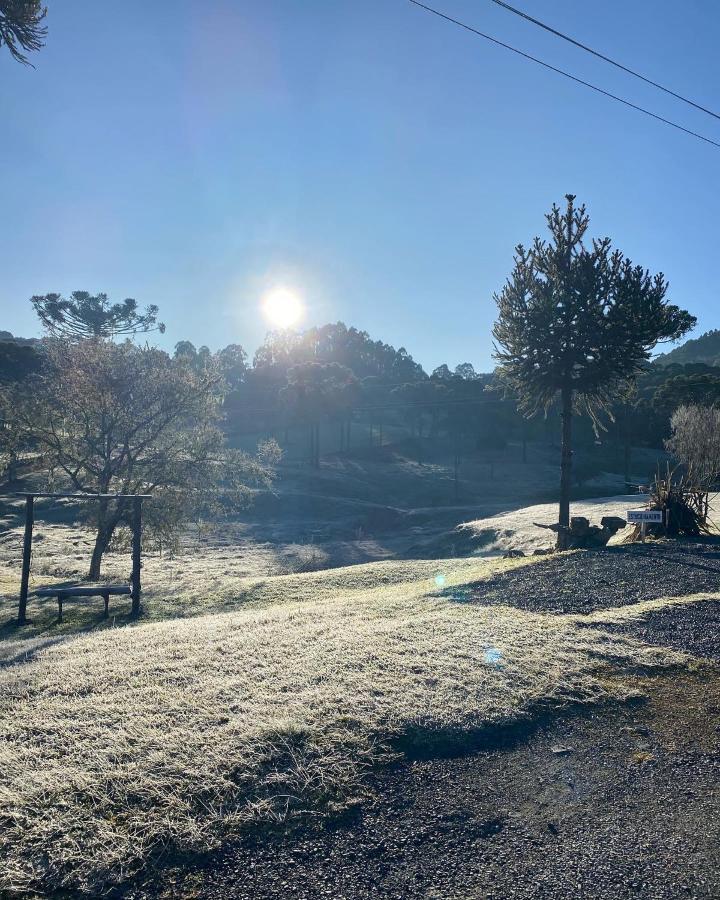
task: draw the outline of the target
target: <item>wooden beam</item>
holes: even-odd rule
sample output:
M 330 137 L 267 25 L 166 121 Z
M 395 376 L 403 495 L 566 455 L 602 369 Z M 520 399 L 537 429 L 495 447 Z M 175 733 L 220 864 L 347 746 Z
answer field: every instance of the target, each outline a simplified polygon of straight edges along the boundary
M 12 496 L 21 497 L 26 497 L 65 499 L 85 500 L 114 499 L 151 499 L 153 495 L 147 494 L 116 494 L 84 493 L 32 492 L 16 492 Z
M 26 512 L 24 538 L 22 568 L 20 595 L 17 620 L 19 625 L 23 625 L 27 623 L 26 611 L 27 603 L 32 547 L 32 538 L 34 518 L 34 498 L 31 494 L 26 496 Z

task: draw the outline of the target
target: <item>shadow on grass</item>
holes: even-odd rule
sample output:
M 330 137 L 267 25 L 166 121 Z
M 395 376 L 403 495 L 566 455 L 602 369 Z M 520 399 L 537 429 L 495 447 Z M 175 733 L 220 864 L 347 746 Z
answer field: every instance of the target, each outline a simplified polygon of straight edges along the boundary
M 538 730 L 555 722 L 583 717 L 593 710 L 613 704 L 617 700 L 609 700 L 605 703 L 590 705 L 581 703 L 559 706 L 553 703 L 541 704 L 521 716 L 484 724 L 474 728 L 430 729 L 419 726 L 409 727 L 392 741 L 392 748 L 403 756 L 406 761 L 424 760 L 438 758 L 458 758 L 479 753 L 513 749 L 529 740 Z M 639 694 L 626 697 L 624 703 L 632 705 L 640 705 L 648 699 Z
M 82 599 L 76 606 L 72 600 L 64 602 L 62 623 L 57 620 L 57 604 L 54 598 L 31 598 L 28 607 L 28 622 L 23 625 L 18 625 L 16 616 L 17 600 L 12 600 L 4 604 L 6 610 L 12 610 L 12 617 L 0 622 L 0 665 L 6 665 L 31 658 L 40 650 L 72 635 L 125 625 L 137 621 L 131 617 L 130 604 L 121 611 L 114 611 L 111 606 L 109 618 L 105 619 L 102 599 L 97 597 L 98 604 L 85 603 Z M 18 643 L 17 651 L 13 649 L 3 653 L 3 643 Z

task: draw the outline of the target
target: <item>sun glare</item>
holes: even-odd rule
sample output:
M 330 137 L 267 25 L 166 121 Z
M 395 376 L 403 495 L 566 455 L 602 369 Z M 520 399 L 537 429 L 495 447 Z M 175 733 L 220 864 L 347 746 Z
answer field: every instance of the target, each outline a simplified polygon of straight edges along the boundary
M 304 308 L 299 296 L 290 290 L 283 288 L 276 288 L 268 293 L 264 299 L 262 306 L 264 315 L 273 326 L 283 329 L 295 326 L 302 319 L 304 312 Z

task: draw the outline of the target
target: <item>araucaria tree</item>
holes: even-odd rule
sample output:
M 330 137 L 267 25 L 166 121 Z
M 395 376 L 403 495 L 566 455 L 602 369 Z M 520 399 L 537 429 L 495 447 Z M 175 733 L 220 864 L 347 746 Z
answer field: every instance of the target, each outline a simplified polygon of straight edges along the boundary
M 44 46 L 44 39 L 47 33 L 47 29 L 43 22 L 47 11 L 39 0 L 0 0 L 0 46 L 5 44 L 15 60 L 28 65 L 30 64 L 25 52 L 37 51 Z
M 158 309 L 157 305 L 150 305 L 143 311 L 139 311 L 136 299 L 128 298 L 118 303 L 112 303 L 104 292 L 93 296 L 87 291 L 73 291 L 68 300 L 57 293 L 32 296 L 31 302 L 46 332 L 55 337 L 75 339 L 115 337 L 155 331 L 164 332 L 166 325 L 157 321 Z
M 555 205 L 546 217 L 551 237 L 549 242 L 536 238 L 528 250 L 520 244 L 515 250 L 514 268 L 500 294 L 495 296 L 499 315 L 493 330 L 499 375 L 518 399 L 519 408 L 528 417 L 559 402 L 562 421 L 561 466 L 558 545 L 564 546 L 564 529 L 569 528 L 572 455 L 572 415 L 588 414 L 597 429 L 618 393 L 642 371 L 651 351 L 659 342 L 677 340 L 695 325 L 695 317 L 666 301 L 668 285 L 662 274 L 651 275 L 649 271 L 633 264 L 605 238 L 585 243 L 589 220 L 584 204 L 576 208 L 574 195 L 567 194 L 565 211 Z
M 154 517 L 161 531 L 175 527 L 194 516 L 217 511 L 224 504 L 234 506 L 248 496 L 251 485 L 269 482 L 278 453 L 276 444 L 265 445 L 256 457 L 226 449 L 219 421 L 223 378 L 212 361 L 200 368 L 151 347 L 91 338 L 77 341 L 51 339 L 46 342 L 44 370 L 17 387 L 10 399 L 16 424 L 40 450 L 56 483 L 83 493 L 116 494 L 152 493 L 154 498 L 147 509 L 151 522 Z M 102 557 L 117 527 L 125 522 L 130 511 L 126 502 L 98 502 L 95 543 L 89 573 L 89 578 L 98 579 Z

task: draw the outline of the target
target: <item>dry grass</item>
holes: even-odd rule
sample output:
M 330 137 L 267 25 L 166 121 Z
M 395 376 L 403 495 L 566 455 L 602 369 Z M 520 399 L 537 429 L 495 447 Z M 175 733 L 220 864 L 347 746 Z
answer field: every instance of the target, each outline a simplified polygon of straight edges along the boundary
M 232 612 L 99 631 L 36 647 L 20 662 L 0 668 L 0 856 L 0 891 L 64 889 L 96 895 L 166 850 L 207 850 L 228 833 L 257 822 L 272 822 L 299 814 L 324 815 L 349 805 L 364 792 L 364 774 L 391 753 L 396 740 L 410 734 L 466 733 L 536 714 L 539 710 L 627 697 L 633 691 L 616 676 L 637 666 L 660 667 L 682 663 L 684 656 L 579 625 L 571 617 L 542 616 L 504 607 L 480 608 L 440 598 L 432 576 L 445 564 L 391 563 L 268 579 L 256 583 L 249 608 L 238 601 Z M 447 584 L 475 581 L 482 561 L 445 560 Z

